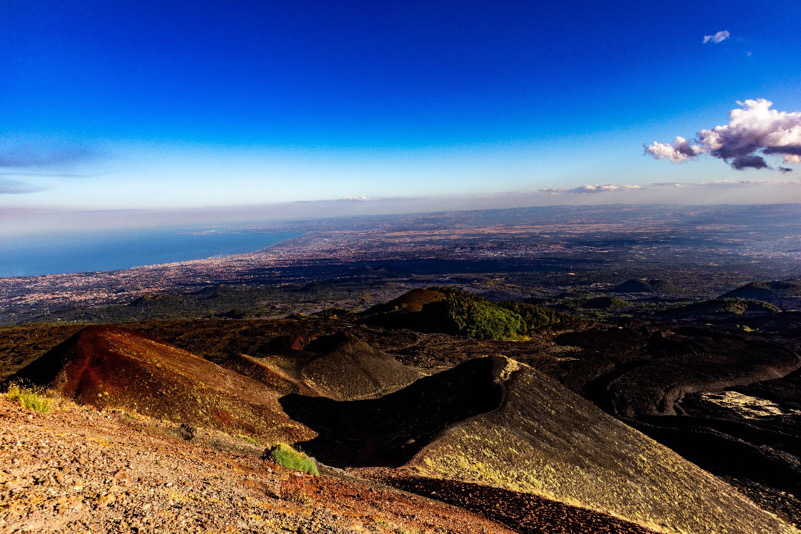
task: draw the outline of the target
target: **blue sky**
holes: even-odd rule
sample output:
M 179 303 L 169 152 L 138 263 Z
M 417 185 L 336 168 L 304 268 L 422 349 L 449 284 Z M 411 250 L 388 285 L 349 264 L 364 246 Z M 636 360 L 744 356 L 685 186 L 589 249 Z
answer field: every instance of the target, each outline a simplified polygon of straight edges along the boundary
M 655 192 L 626 197 L 633 188 L 606 189 L 598 195 L 577 194 L 581 186 L 607 184 L 645 187 L 655 183 L 704 184 L 729 181 L 783 183 L 778 199 L 791 200 L 798 188 L 786 188 L 801 170 L 790 158 L 765 157 L 769 169 L 732 169 L 733 160 L 702 145 L 689 161 L 673 163 L 643 155 L 643 146 L 656 141 L 671 144 L 676 136 L 692 139 L 701 130 L 728 124 L 728 113 L 747 99 L 768 99 L 776 111 L 790 113 L 801 111 L 801 36 L 793 23 L 801 16 L 800 2 L 453 2 L 449 1 L 359 2 L 254 2 L 98 1 L 46 2 L 0 1 L 0 210 L 0 224 L 23 227 L 34 216 L 40 229 L 48 224 L 42 213 L 136 209 L 180 210 L 342 199 L 381 199 L 381 211 L 393 211 L 391 199 L 428 198 L 431 210 L 453 197 L 485 198 L 489 208 L 499 194 L 518 193 L 530 203 L 576 203 L 571 194 L 591 202 L 659 200 Z

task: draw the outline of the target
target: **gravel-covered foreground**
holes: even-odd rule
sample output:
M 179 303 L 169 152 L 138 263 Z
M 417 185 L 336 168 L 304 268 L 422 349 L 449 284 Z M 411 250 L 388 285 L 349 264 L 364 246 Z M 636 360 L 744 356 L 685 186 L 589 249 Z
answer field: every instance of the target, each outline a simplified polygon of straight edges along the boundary
M 364 481 L 333 470 L 317 479 L 299 475 L 258 459 L 263 446 L 250 443 L 244 438 L 201 430 L 189 441 L 182 439 L 180 429 L 175 425 L 117 411 L 98 411 L 59 401 L 53 413 L 41 414 L 25 410 L 4 397 L 0 398 L 0 532 L 127 532 L 368 533 L 510 533 L 509 529 L 461 509 L 389 488 L 379 483 Z

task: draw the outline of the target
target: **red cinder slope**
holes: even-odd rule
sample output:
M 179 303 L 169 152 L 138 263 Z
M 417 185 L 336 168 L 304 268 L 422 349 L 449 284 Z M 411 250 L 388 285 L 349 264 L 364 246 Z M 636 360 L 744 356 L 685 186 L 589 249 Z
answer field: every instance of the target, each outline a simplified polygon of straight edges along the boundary
M 65 397 L 100 408 L 115 407 L 173 421 L 250 435 L 268 441 L 296 441 L 313 437 L 315 433 L 303 425 L 292 420 L 286 415 L 278 402 L 285 388 L 276 388 L 217 365 L 188 352 L 133 331 L 111 326 L 92 326 L 85 329 L 18 372 L 12 379 L 26 381 L 53 389 Z

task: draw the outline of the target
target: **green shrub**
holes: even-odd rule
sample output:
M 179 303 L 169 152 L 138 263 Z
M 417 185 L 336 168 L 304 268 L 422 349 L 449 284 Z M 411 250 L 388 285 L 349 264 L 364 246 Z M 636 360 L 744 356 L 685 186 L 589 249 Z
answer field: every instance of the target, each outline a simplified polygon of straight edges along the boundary
M 472 294 L 450 288 L 431 288 L 446 294 L 445 300 L 428 303 L 423 308 L 423 312 L 430 327 L 440 330 L 455 332 L 476 339 L 521 339 L 527 332 L 526 323 L 520 315 L 499 305 Z
M 7 394 L 7 398 L 13 402 L 19 402 L 21 407 L 41 413 L 49 413 L 52 409 L 52 404 L 50 400 L 45 398 L 32 389 L 21 387 L 15 384 L 9 386 Z
M 264 453 L 263 458 L 270 459 L 282 467 L 298 471 L 316 476 L 319 476 L 319 472 L 313 459 L 297 451 L 288 445 L 280 443 L 268 449 Z

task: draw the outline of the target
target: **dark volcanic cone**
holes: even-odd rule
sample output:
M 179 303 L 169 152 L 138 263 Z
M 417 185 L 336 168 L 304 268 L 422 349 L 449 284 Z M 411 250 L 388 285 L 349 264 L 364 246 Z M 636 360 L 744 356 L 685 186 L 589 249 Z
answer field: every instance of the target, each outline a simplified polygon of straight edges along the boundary
M 274 354 L 261 357 L 253 357 L 242 354 L 231 356 L 222 362 L 224 366 L 260 381 L 285 394 L 298 393 L 304 395 L 329 397 L 338 400 L 352 400 L 379 397 L 405 387 L 422 376 L 419 372 L 398 362 L 394 357 L 372 347 L 348 331 L 340 331 L 330 335 L 320 336 L 307 344 L 304 350 L 279 350 Z
M 386 313 L 395 311 L 418 312 L 422 310 L 423 306 L 429 303 L 443 300 L 447 297 L 442 292 L 430 289 L 419 288 L 410 291 L 386 303 L 377 305 L 367 311 L 367 313 Z
M 677 287 L 671 283 L 665 280 L 655 279 L 650 280 L 646 279 L 630 279 L 615 287 L 612 291 L 616 293 L 632 294 L 655 293 L 674 293 L 678 291 Z
M 789 280 L 785 281 L 753 282 L 740 287 L 729 292 L 721 296 L 721 298 L 738 298 L 764 300 L 771 301 L 793 297 L 801 297 L 801 280 Z
M 351 400 L 381 396 L 409 385 L 420 377 L 420 373 L 404 365 L 391 356 L 372 347 L 363 341 L 352 336 L 342 335 L 342 341 L 325 354 L 315 357 L 303 365 L 300 373 L 305 383 L 315 388 L 322 394 L 338 400 Z

